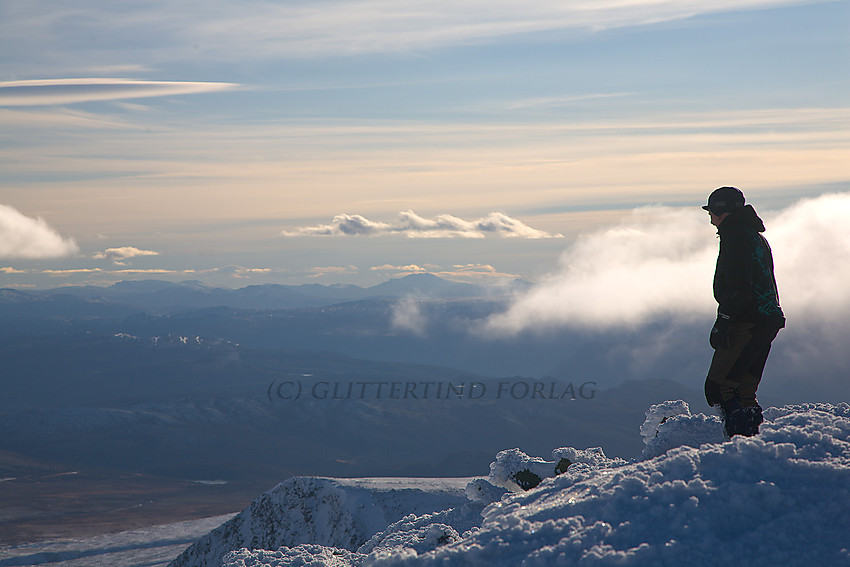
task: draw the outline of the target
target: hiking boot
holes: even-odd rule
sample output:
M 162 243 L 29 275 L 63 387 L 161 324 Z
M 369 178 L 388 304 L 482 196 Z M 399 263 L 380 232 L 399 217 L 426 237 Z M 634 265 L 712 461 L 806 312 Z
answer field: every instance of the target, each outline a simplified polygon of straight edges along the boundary
M 734 435 L 751 436 L 755 434 L 752 429 L 750 413 L 743 408 L 737 398 L 724 401 L 719 404 L 720 408 L 720 412 L 723 419 L 725 433 L 731 439 Z
M 747 417 L 749 434 L 746 436 L 753 436 L 759 434 L 759 427 L 764 421 L 762 409 L 759 405 L 754 406 L 750 406 L 743 408 L 743 410 Z

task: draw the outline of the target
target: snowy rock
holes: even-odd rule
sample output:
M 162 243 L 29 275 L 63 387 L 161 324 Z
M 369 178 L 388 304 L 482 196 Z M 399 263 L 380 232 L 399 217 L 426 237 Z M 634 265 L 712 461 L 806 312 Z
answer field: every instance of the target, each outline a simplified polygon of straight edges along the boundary
M 472 501 L 487 504 L 499 501 L 509 491 L 505 488 L 496 486 L 487 480 L 483 479 L 475 479 L 467 485 L 465 490 L 466 496 Z
M 697 448 L 706 443 L 722 443 L 728 440 L 724 432 L 722 421 L 718 416 L 707 416 L 703 414 L 690 415 L 680 414 L 668 418 L 664 423 L 659 425 L 656 436 L 646 440 L 646 445 L 641 454 L 641 459 L 646 460 L 659 456 L 674 448 L 685 446 Z
M 675 401 L 667 401 L 653 405 L 645 412 L 646 419 L 639 429 L 645 445 L 648 445 L 658 434 L 659 427 L 666 422 L 669 418 L 680 415 L 691 416 L 689 405 L 684 400 L 677 400 Z
M 617 465 L 626 463 L 621 459 L 608 459 L 600 447 L 581 450 L 570 447 L 564 447 L 553 450 L 553 461 L 547 461 L 539 457 L 530 457 L 518 449 L 512 449 L 499 452 L 490 467 L 489 484 L 514 492 L 521 492 L 529 487 L 520 485 L 523 479 L 522 475 L 534 475 L 539 480 L 556 476 L 571 467 L 578 464 L 596 467 Z
M 519 449 L 515 448 L 499 452 L 496 456 L 496 460 L 490 465 L 490 474 L 487 480 L 494 486 L 501 487 L 513 492 L 521 492 L 525 489 L 517 483 L 517 474 L 525 472 L 535 475 L 540 479 L 555 475 L 556 462 L 547 461 L 539 457 L 530 457 Z

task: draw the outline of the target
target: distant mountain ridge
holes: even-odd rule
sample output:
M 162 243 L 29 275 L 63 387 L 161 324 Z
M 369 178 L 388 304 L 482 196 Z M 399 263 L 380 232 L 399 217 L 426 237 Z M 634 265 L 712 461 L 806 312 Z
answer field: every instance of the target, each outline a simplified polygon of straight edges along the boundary
M 159 280 L 122 281 L 108 287 L 90 286 L 68 286 L 37 291 L 29 290 L 0 289 L 0 306 L 32 306 L 38 303 L 50 303 L 52 308 L 70 308 L 101 303 L 146 309 L 162 310 L 225 307 L 241 309 L 282 309 L 327 306 L 345 302 L 369 299 L 406 297 L 411 295 L 431 299 L 464 299 L 509 294 L 511 290 L 529 286 L 527 282 L 517 280 L 504 287 L 479 285 L 450 281 L 429 273 L 422 273 L 389 280 L 380 284 L 365 288 L 354 285 L 328 285 L 316 284 L 288 285 L 274 284 L 252 285 L 235 289 L 213 287 L 191 280 L 177 283 Z

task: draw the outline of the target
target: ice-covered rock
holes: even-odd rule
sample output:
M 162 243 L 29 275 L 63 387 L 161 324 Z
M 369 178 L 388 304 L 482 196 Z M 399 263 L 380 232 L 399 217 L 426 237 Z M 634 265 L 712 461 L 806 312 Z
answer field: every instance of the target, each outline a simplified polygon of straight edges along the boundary
M 658 434 L 659 427 L 672 417 L 680 415 L 691 416 L 689 405 L 684 400 L 676 400 L 674 401 L 667 401 L 653 405 L 645 412 L 646 418 L 640 429 L 640 433 L 643 439 L 644 443 L 648 445 Z
M 489 480 L 483 479 L 473 479 L 467 486 L 465 492 L 468 498 L 472 501 L 487 504 L 499 501 L 509 491 L 505 488 L 492 484 Z
M 559 475 L 573 466 L 581 465 L 598 466 L 616 466 L 626 462 L 618 458 L 610 459 L 604 455 L 604 451 L 598 447 L 582 450 L 569 447 L 556 448 L 552 453 L 553 460 L 547 461 L 540 457 L 531 457 L 516 448 L 499 452 L 490 467 L 489 484 L 514 492 L 521 492 L 535 487 L 544 479 Z
M 641 427 L 641 432 L 645 445 L 640 457 L 645 460 L 662 455 L 669 450 L 677 447 L 686 446 L 697 448 L 706 443 L 722 443 L 727 440 L 721 419 L 715 415 L 707 416 L 703 414 L 692 414 L 687 403 L 680 400 L 653 405 L 646 413 L 646 419 Z

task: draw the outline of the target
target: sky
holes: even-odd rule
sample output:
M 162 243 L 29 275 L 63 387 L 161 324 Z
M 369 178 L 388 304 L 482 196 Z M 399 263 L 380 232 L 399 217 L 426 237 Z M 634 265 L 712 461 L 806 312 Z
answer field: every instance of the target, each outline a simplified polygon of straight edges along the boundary
M 604 280 L 654 273 L 658 255 L 677 258 L 669 287 L 710 279 L 715 234 L 700 206 L 716 186 L 736 185 L 768 220 L 768 238 L 809 259 L 814 257 L 784 230 L 802 226 L 818 230 L 844 208 L 850 187 L 850 2 L 782 0 L 612 0 L 507 1 L 383 0 L 194 1 L 0 0 L 0 286 L 22 289 L 152 278 L 233 287 L 262 283 L 349 283 L 371 286 L 390 277 L 425 271 L 464 281 L 491 282 L 517 278 L 543 282 L 537 293 L 493 325 L 516 330 L 541 317 L 535 298 L 553 300 Z M 569 266 L 595 256 L 609 271 L 576 284 Z M 834 232 L 837 258 L 844 258 L 848 235 Z M 828 271 L 825 285 L 842 286 L 840 271 Z M 546 317 L 586 316 L 561 310 Z M 788 288 L 806 290 L 796 279 Z

